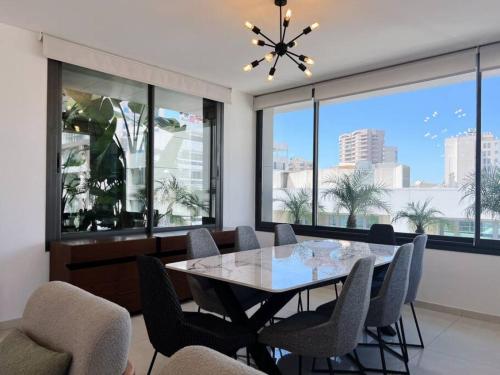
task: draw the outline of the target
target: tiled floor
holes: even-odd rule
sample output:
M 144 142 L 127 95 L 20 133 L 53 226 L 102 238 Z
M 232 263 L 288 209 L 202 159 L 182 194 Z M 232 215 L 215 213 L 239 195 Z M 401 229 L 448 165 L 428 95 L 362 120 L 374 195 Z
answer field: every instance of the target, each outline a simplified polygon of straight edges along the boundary
M 426 349 L 411 349 L 410 371 L 412 375 L 500 375 L 500 369 L 500 324 L 496 324 L 423 309 L 417 309 L 417 313 L 426 345 Z M 133 333 L 130 359 L 136 368 L 137 375 L 146 374 L 149 363 L 153 354 L 153 349 L 150 345 L 142 316 L 136 316 L 132 318 L 133 326 Z M 380 367 L 380 360 L 378 348 L 360 348 L 359 352 L 362 362 L 369 367 Z M 283 356 L 279 361 L 279 366 L 284 374 L 297 374 L 297 357 L 283 352 Z M 333 294 L 332 288 L 315 289 L 311 294 L 311 308 L 329 300 Z M 409 342 L 417 342 L 417 336 L 409 308 L 404 310 L 405 326 Z M 297 304 L 295 298 L 279 313 L 280 317 L 295 313 Z M 158 374 L 168 359 L 159 355 L 154 367 L 153 374 Z M 393 369 L 403 369 L 401 363 L 388 354 L 388 368 Z M 311 360 L 303 359 L 303 374 L 310 374 Z M 345 368 L 349 365 L 348 360 L 337 359 L 334 367 Z M 183 305 L 183 309 L 192 311 L 196 310 L 196 305 L 191 302 Z M 322 363 L 318 361 L 318 367 L 326 367 L 326 362 Z

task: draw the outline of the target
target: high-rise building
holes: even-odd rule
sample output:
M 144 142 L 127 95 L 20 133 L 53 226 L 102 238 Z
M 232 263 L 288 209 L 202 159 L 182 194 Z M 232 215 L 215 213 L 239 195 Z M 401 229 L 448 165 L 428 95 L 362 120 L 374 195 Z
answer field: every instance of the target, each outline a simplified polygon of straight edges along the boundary
M 467 177 L 475 173 L 475 155 L 476 133 L 475 129 L 469 129 L 467 132 L 451 137 L 445 139 L 445 174 L 444 178 L 446 186 L 454 187 L 461 186 Z M 492 133 L 488 132 L 482 134 L 481 140 L 482 144 L 482 152 L 481 163 L 482 167 L 500 166 L 500 139 L 496 138 Z
M 398 160 L 398 152 L 397 147 L 393 146 L 384 146 L 383 149 L 383 162 L 386 163 L 396 163 Z
M 360 129 L 353 132 L 341 134 L 339 138 L 339 155 L 340 163 L 356 163 L 360 161 L 368 161 L 375 164 L 383 162 L 384 146 L 384 130 L 368 129 Z

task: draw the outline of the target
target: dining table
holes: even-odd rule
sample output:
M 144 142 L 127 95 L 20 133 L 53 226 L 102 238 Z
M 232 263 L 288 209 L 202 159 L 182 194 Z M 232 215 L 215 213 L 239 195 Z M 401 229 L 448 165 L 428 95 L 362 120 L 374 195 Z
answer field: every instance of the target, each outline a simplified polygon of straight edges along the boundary
M 381 267 L 391 262 L 398 247 L 394 246 L 342 240 L 325 239 L 323 240 L 307 240 L 296 244 L 266 247 L 258 249 L 235 252 L 166 264 L 167 269 L 178 271 L 194 276 L 207 278 L 211 282 L 232 323 L 247 327 L 256 333 L 280 311 L 297 293 L 307 288 L 323 285 L 329 281 L 333 282 L 347 276 L 358 259 L 369 256 L 375 256 L 375 267 Z M 266 292 L 270 296 L 257 310 L 250 315 L 243 309 L 230 285 L 239 285 Z M 265 345 L 257 343 L 247 348 L 259 370 L 269 374 L 280 374 L 279 368 Z

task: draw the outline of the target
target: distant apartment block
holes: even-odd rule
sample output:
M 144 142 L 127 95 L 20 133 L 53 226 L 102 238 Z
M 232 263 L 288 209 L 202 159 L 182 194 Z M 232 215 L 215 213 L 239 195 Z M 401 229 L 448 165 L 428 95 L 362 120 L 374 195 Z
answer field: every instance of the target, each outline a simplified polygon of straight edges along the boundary
M 384 139 L 385 133 L 383 130 L 369 129 L 360 129 L 349 133 L 344 133 L 339 136 L 339 155 L 340 163 L 356 163 L 360 161 L 368 161 L 375 164 L 383 162 L 384 150 Z
M 475 153 L 476 133 L 474 129 L 469 129 L 467 132 L 451 137 L 445 139 L 445 174 L 444 178 L 446 186 L 454 187 L 462 185 L 466 178 L 475 172 Z M 481 163 L 482 167 L 500 166 L 500 140 L 491 133 L 487 132 L 482 134 L 482 152 Z
M 383 162 L 386 163 L 396 163 L 398 160 L 398 151 L 397 147 L 393 146 L 384 146 L 383 149 Z

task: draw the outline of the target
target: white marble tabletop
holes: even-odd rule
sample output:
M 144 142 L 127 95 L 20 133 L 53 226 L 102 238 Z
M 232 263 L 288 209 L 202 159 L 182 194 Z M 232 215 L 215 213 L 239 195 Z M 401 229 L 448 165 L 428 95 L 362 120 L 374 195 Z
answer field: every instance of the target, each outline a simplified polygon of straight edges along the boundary
M 337 240 L 311 240 L 292 245 L 277 246 L 253 250 L 232 253 L 166 264 L 166 268 L 195 275 L 207 277 L 266 291 L 276 293 L 300 288 L 339 278 L 348 275 L 355 262 L 360 258 L 372 255 L 376 256 L 375 266 L 390 263 L 398 247 L 396 246 L 371 244 L 360 242 Z

